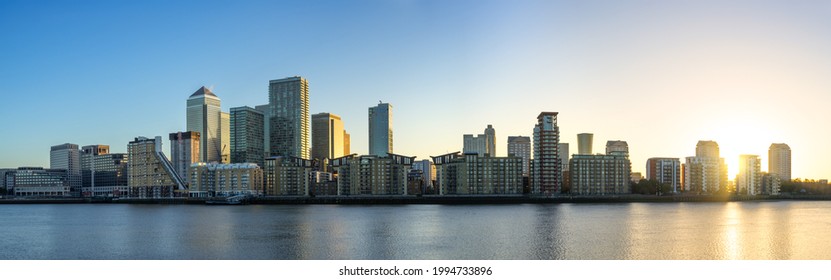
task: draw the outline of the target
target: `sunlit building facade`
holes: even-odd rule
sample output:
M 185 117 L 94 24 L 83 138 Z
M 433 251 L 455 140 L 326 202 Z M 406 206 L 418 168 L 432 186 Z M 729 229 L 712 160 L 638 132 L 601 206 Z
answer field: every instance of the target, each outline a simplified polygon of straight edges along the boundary
M 208 197 L 223 196 L 246 195 L 263 195 L 263 170 L 257 165 L 253 163 L 234 163 L 230 164 L 208 163 L 194 163 L 188 168 L 189 188 L 189 197 Z
M 745 195 L 755 195 L 762 194 L 761 160 L 758 155 L 740 155 L 739 164 L 739 170 L 735 182 L 737 193 Z
M 407 195 L 408 174 L 414 162 L 415 157 L 410 157 L 389 153 L 385 156 L 367 155 L 360 156 L 350 155 L 334 159 L 330 162 L 338 175 L 338 195 Z
M 383 157 L 389 153 L 393 153 L 393 128 L 392 105 L 385 103 L 380 103 L 376 106 L 368 108 L 369 146 L 369 154 Z
M 531 138 L 527 136 L 508 136 L 507 152 L 509 157 L 518 157 L 522 158 L 522 172 L 523 176 L 528 177 L 530 174 L 530 165 L 532 148 L 531 142 Z
M 522 170 L 522 158 L 514 156 L 504 157 L 496 157 L 480 156 L 476 153 L 461 154 L 457 153 L 451 153 L 432 158 L 437 167 L 438 178 L 440 182 L 440 195 L 483 195 L 506 194 L 522 194 L 523 181 Z
M 677 192 L 681 191 L 682 184 L 681 183 L 681 164 L 679 158 L 648 158 L 646 165 L 646 179 L 655 180 L 661 184 L 671 186 L 673 192 Z
M 719 147 L 716 142 L 702 140 L 697 143 L 695 157 L 687 157 L 684 167 L 684 191 L 695 193 L 714 193 L 723 190 L 727 190 L 728 183 L 727 176 L 727 166 L 724 159 L 720 157 Z
M 571 193 L 578 195 L 614 195 L 627 194 L 631 193 L 630 181 L 631 177 L 631 163 L 627 156 L 621 154 L 601 155 L 586 155 L 578 154 L 571 157 L 569 171 L 571 186 Z
M 177 192 L 186 190 L 186 184 L 182 177 L 177 174 L 172 164 L 162 152 L 162 138 L 158 136 L 154 138 L 137 137 L 134 141 L 129 142 L 128 147 L 128 185 L 130 189 L 130 196 L 137 198 L 152 198 L 173 197 Z
M 312 158 L 320 160 L 337 158 L 344 156 L 347 149 L 345 146 L 345 138 L 347 134 L 344 130 L 344 125 L 340 116 L 329 113 L 319 113 L 312 115 Z
M 109 146 L 105 145 L 90 145 L 82 147 L 81 158 L 81 165 L 83 182 L 82 189 L 82 196 L 105 197 L 112 197 L 127 196 L 129 192 L 127 175 L 128 155 L 125 153 L 109 153 Z
M 266 184 L 265 191 L 266 195 L 271 196 L 309 196 L 311 185 L 310 178 L 313 172 L 314 161 L 295 157 L 289 157 L 279 156 L 277 157 L 270 157 L 265 159 L 265 180 Z
M 777 176 L 782 181 L 791 181 L 791 149 L 787 144 L 783 143 L 774 143 L 769 147 L 768 168 L 768 173 Z
M 220 109 L 220 99 L 210 90 L 203 86 L 191 95 L 187 101 L 187 131 L 199 132 L 200 137 L 199 162 L 222 162 L 223 150 L 223 145 L 227 145 L 227 142 L 223 143 L 222 113 Z

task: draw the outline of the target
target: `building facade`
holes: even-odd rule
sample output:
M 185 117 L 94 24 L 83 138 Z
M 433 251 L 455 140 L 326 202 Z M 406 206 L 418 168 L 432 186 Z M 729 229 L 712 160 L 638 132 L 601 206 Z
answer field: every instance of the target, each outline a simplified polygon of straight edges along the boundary
M 344 126 L 341 117 L 330 113 L 320 113 L 312 115 L 312 158 L 320 160 L 338 158 L 344 156 L 347 149 L 345 146 L 345 138 L 347 135 L 344 130 Z
M 288 157 L 278 156 L 265 159 L 265 174 L 266 180 L 265 194 L 271 196 L 308 196 L 310 193 L 311 184 L 310 180 L 315 162 L 311 160 L 294 157 Z
M 220 109 L 220 99 L 210 90 L 203 86 L 191 95 L 187 100 L 187 131 L 191 131 L 198 132 L 200 136 L 199 162 L 222 162 L 223 150 L 223 145 L 227 145 L 227 142 L 223 143 L 222 113 Z
M 273 156 L 287 156 L 310 159 L 310 144 L 309 137 L 310 129 L 309 98 L 309 89 L 308 80 L 296 76 L 282 79 L 269 81 L 269 108 L 271 112 L 267 120 L 269 127 L 269 154 Z
M 774 143 L 769 147 L 768 168 L 768 173 L 773 175 L 778 176 L 781 181 L 791 181 L 791 149 L 787 144 L 783 143 Z
M 410 157 L 389 153 L 385 156 L 367 155 L 362 156 L 350 155 L 334 159 L 330 162 L 338 175 L 338 195 L 408 195 L 407 191 L 408 173 L 414 161 L 415 157 Z
M 421 171 L 420 173 L 422 177 L 421 180 L 422 184 L 421 185 L 422 189 L 432 189 L 434 185 L 433 182 L 436 178 L 436 165 L 433 164 L 432 161 L 426 159 L 424 160 L 415 161 L 412 166 L 412 169 Z
M 264 131 L 265 121 L 263 113 L 251 107 L 243 106 L 241 107 L 235 107 L 230 109 L 230 129 L 231 127 L 230 137 L 231 163 L 254 163 L 261 167 L 263 166 L 265 153 L 263 140 L 264 138 Z
M 172 163 L 178 176 L 187 176 L 190 165 L 197 162 L 200 162 L 200 154 L 201 144 L 199 132 L 191 131 L 186 132 L 169 133 L 169 138 L 171 146 L 170 150 Z M 187 181 L 187 177 L 182 177 L 183 181 Z
M 508 136 L 507 153 L 508 157 L 518 157 L 522 158 L 522 176 L 528 177 L 530 174 L 531 148 L 531 138 L 527 136 Z
M 778 175 L 767 173 L 762 173 L 761 178 L 761 194 L 766 195 L 779 195 L 781 187 L 781 180 Z
M 463 135 L 463 153 L 467 154 L 472 153 L 477 153 L 480 157 L 487 156 L 496 156 L 495 151 L 495 131 L 493 127 L 489 124 L 485 130 L 484 134 L 480 134 L 476 136 L 471 134 L 467 134 Z
M 735 182 L 737 193 L 745 195 L 755 195 L 762 194 L 761 158 L 757 155 L 740 155 L 739 162 L 739 172 L 737 175 Z
M 440 189 L 439 193 L 443 195 L 474 195 L 523 194 L 522 158 L 513 156 L 505 157 L 486 157 L 480 156 L 476 153 L 461 154 L 457 153 L 453 153 L 434 157 L 432 162 L 436 163 Z
M 263 170 L 257 165 L 253 163 L 235 163 L 229 164 L 207 163 L 193 163 L 188 170 L 189 186 L 189 197 L 208 197 L 223 196 L 246 195 L 253 195 L 258 196 L 263 194 Z
M 80 157 L 80 150 L 77 144 L 66 143 L 60 145 L 52 146 L 50 150 L 50 169 L 61 169 L 66 170 L 68 184 L 69 184 L 71 196 L 76 197 L 80 196 L 81 192 L 82 180 Z
M 655 180 L 661 184 L 670 186 L 675 193 L 682 191 L 681 176 L 681 164 L 679 158 L 648 158 L 646 165 L 646 179 Z
M 82 175 L 83 180 L 82 189 L 82 196 L 105 197 L 112 197 L 127 196 L 129 191 L 127 175 L 128 155 L 124 153 L 109 153 L 109 146 L 105 145 L 91 145 L 82 147 L 81 161 Z
M 153 139 L 142 137 L 138 137 L 133 141 L 129 142 L 128 147 L 128 185 L 130 189 L 130 196 L 137 198 L 152 198 L 173 197 L 177 191 L 181 192 L 186 190 L 186 184 L 176 172 L 172 164 L 162 152 L 162 138 L 158 136 Z
M 15 169 L 6 170 L 3 177 L 0 177 L 4 182 L 5 187 L 8 193 L 16 196 L 27 197 L 67 197 L 71 196 L 70 187 L 70 183 L 68 179 L 68 172 L 64 169 L 44 169 L 40 167 L 22 167 Z
M 627 194 L 631 193 L 631 187 L 630 183 L 631 175 L 631 163 L 628 157 L 620 154 L 600 155 L 585 155 L 579 154 L 572 157 L 569 170 L 571 186 L 571 193 L 579 195 L 614 195 Z
M 368 112 L 369 132 L 369 154 L 384 157 L 389 153 L 393 153 L 393 128 L 392 105 L 385 103 L 379 103 L 377 106 L 369 108 Z
M 589 133 L 581 133 L 577 135 L 578 139 L 578 154 L 585 155 L 591 155 L 593 150 L 593 134 Z
M 560 193 L 562 184 L 562 178 L 561 161 L 559 157 L 559 128 L 557 124 L 557 112 L 543 112 L 538 115 L 536 124 L 534 130 L 534 159 L 533 157 L 531 180 L 533 193 L 545 195 L 556 195 Z
M 703 193 L 713 193 L 722 190 L 727 190 L 728 183 L 727 176 L 727 166 L 723 158 L 721 158 L 718 144 L 714 141 L 702 140 L 697 143 L 696 148 L 696 157 L 687 157 L 684 172 L 684 190 L 688 192 Z

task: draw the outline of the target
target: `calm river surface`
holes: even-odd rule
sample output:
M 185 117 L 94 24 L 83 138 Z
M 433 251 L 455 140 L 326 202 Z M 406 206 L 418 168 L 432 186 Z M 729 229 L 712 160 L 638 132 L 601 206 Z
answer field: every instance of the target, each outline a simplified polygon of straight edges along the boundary
M 371 206 L 339 205 L 260 205 L 238 206 L 91 204 L 71 205 L 0 205 L 0 259 L 576 259 L 831 259 L 831 201 L 785 201 L 781 202 L 573 204 L 525 205 L 395 205 Z

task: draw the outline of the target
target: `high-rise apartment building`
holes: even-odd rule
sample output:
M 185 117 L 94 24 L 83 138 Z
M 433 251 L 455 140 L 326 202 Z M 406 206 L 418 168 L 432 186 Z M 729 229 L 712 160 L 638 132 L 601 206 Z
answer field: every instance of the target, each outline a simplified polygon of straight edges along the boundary
M 393 130 L 392 105 L 385 103 L 379 103 L 377 106 L 369 108 L 368 112 L 369 130 L 369 154 L 384 157 L 389 153 L 393 153 Z
M 184 191 L 186 184 L 176 172 L 172 164 L 162 152 L 162 139 L 160 135 L 153 139 L 142 137 L 138 137 L 133 141 L 129 142 L 128 147 L 128 185 L 130 188 L 130 196 L 140 198 L 150 198 L 173 197 L 176 190 Z
M 534 193 L 538 194 L 553 195 L 559 194 L 561 190 L 562 178 L 561 161 L 559 157 L 559 128 L 557 124 L 557 112 L 541 112 L 537 118 L 538 122 L 535 126 L 534 131 L 534 154 L 531 179 Z
M 230 114 L 231 130 L 230 137 L 231 163 L 254 163 L 262 168 L 264 163 L 264 157 L 265 153 L 263 149 L 264 145 L 263 141 L 264 137 L 264 118 L 263 113 L 249 106 L 230 108 Z
M 270 157 L 265 159 L 265 168 L 264 173 L 266 185 L 265 190 L 266 195 L 271 196 L 305 196 L 310 194 L 311 186 L 311 182 L 310 178 L 313 172 L 314 161 L 295 157 L 275 156 L 277 157 Z
M 347 155 L 351 154 L 351 137 L 349 133 L 347 133 L 344 129 L 344 137 L 343 135 L 344 143 L 344 150 L 343 155 Z
M 344 156 L 345 148 L 345 139 L 346 134 L 341 117 L 330 113 L 321 113 L 312 115 L 312 159 L 316 159 L 320 160 L 327 159 L 332 159 Z
M 263 105 L 259 105 L 255 106 L 255 110 L 256 110 L 262 113 L 264 122 L 263 129 L 263 155 L 264 159 L 270 157 L 270 150 L 271 146 L 270 139 L 270 129 L 271 111 L 271 107 L 268 103 Z
M 695 157 L 687 157 L 684 172 L 684 190 L 689 192 L 702 193 L 713 193 L 727 188 L 727 166 L 723 158 L 720 157 L 718 144 L 713 141 L 702 141 L 697 142 Z
M 532 153 L 531 144 L 531 138 L 527 136 L 508 136 L 507 152 L 509 157 L 518 157 L 522 158 L 522 176 L 528 177 L 530 174 L 530 169 L 531 151 Z
M 220 163 L 230 163 L 230 149 L 231 151 L 230 142 L 230 114 L 227 112 L 220 112 L 220 141 L 221 145 L 220 152 Z
M 222 143 L 223 135 L 223 120 L 222 113 L 220 109 L 220 99 L 211 91 L 203 86 L 191 95 L 187 101 L 187 131 L 191 131 L 198 132 L 200 136 L 199 162 L 223 162 L 223 154 L 230 148 L 226 147 L 227 143 Z
M 582 133 L 577 135 L 578 139 L 578 154 L 585 155 L 590 155 L 592 154 L 593 146 L 593 134 L 589 133 Z
M 569 152 L 570 152 L 569 144 L 567 143 L 559 143 L 558 146 L 559 154 L 561 162 L 562 170 L 563 171 L 569 171 L 569 160 L 571 156 Z
M 646 165 L 646 179 L 655 180 L 662 184 L 671 186 L 673 192 L 679 192 L 681 189 L 681 164 L 679 158 L 648 158 Z
M 768 173 L 777 176 L 782 181 L 791 181 L 791 149 L 787 144 L 783 143 L 772 143 L 769 149 L 768 165 Z
M 762 184 L 761 161 L 758 155 L 740 155 L 739 164 L 739 172 L 737 175 L 735 183 L 737 192 L 738 194 L 755 195 L 762 194 Z
M 296 76 L 282 79 L 273 80 L 269 81 L 269 106 L 270 113 L 267 120 L 269 127 L 269 154 L 275 156 L 287 156 L 310 159 L 310 144 L 309 137 L 310 129 L 309 98 L 309 91 L 308 80 Z
M 187 181 L 188 168 L 194 163 L 200 162 L 200 154 L 201 144 L 199 132 L 191 131 L 186 132 L 169 133 L 169 138 L 171 146 L 170 152 L 172 163 L 178 176 L 186 176 L 181 178 L 182 180 Z
M 495 148 L 496 146 L 495 141 L 496 143 L 496 135 L 495 130 L 491 124 L 488 124 L 486 130 L 485 128 L 484 134 L 487 138 L 486 142 L 487 146 L 487 154 L 492 157 L 496 157 L 497 156 Z
M 67 179 L 70 189 L 70 195 L 74 197 L 80 196 L 81 191 L 82 181 L 80 158 L 80 151 L 78 145 L 69 143 L 53 146 L 50 148 L 50 169 L 64 169 L 67 173 Z

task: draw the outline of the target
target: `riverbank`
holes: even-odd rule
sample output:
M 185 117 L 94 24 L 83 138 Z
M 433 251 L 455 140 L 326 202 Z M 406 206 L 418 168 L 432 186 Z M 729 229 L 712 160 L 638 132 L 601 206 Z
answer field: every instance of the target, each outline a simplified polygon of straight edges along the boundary
M 256 197 L 245 200 L 244 204 L 276 205 L 285 204 L 291 205 L 304 204 L 336 204 L 359 205 L 389 204 L 527 204 L 576 203 L 631 203 L 635 202 L 658 203 L 689 202 L 719 202 L 742 201 L 780 201 L 803 200 L 831 200 L 831 195 L 791 195 L 769 196 L 750 196 L 682 195 L 663 196 L 641 195 L 591 196 L 571 196 L 565 195 L 552 197 L 546 196 L 505 195 L 481 196 L 437 195 L 435 196 L 327 196 L 307 197 L 303 196 L 289 197 Z M 147 204 L 190 204 L 205 205 L 206 198 L 167 198 L 149 199 L 127 198 L 112 199 L 106 198 L 15 198 L 13 199 L 0 199 L 0 204 L 71 204 L 94 203 Z

